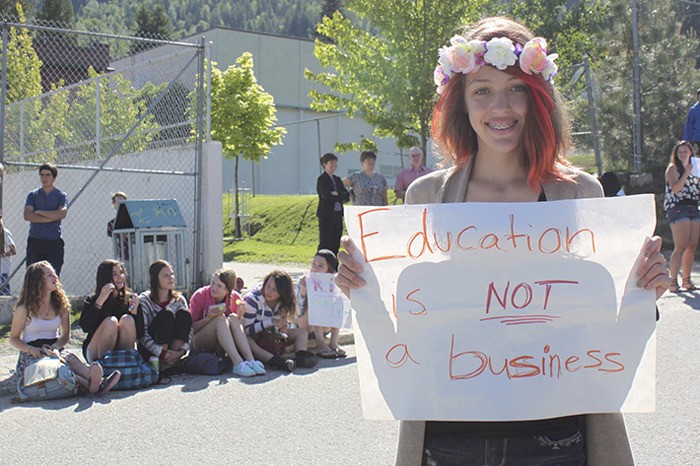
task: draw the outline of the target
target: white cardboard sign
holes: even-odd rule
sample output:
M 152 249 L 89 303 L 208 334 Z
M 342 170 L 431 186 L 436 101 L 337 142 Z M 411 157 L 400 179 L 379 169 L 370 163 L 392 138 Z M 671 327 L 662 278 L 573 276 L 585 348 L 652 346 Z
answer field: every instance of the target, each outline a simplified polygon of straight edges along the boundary
M 335 274 L 325 273 L 315 273 L 311 272 L 306 280 L 309 318 L 309 324 L 315 326 L 342 328 L 352 328 L 352 321 L 350 311 L 350 301 L 334 283 Z
M 354 259 L 363 263 L 366 286 L 351 292 L 364 417 L 371 419 L 505 421 L 536 419 L 585 413 L 654 411 L 655 401 L 655 293 L 637 288 L 634 268 L 647 237 L 652 235 L 656 221 L 653 195 L 623 197 L 527 203 L 475 203 L 346 208 L 346 226 L 358 249 Z

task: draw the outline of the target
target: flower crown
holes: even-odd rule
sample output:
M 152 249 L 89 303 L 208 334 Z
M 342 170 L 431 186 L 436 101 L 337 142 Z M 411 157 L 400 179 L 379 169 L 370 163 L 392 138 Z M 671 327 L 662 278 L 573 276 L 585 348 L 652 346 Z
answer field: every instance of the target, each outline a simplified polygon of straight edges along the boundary
M 541 74 L 543 78 L 551 84 L 553 76 L 557 74 L 558 67 L 553 63 L 559 54 L 546 54 L 547 41 L 543 38 L 536 37 L 528 41 L 522 46 L 505 37 L 494 38 L 488 41 L 478 40 L 468 41 L 460 35 L 456 35 L 450 39 L 451 46 L 440 48 L 439 52 L 440 56 L 439 63 L 435 69 L 434 76 L 438 94 L 442 93 L 449 80 L 457 73 L 467 74 L 473 72 L 486 65 L 491 65 L 502 71 L 518 63 L 522 71 L 528 74 Z

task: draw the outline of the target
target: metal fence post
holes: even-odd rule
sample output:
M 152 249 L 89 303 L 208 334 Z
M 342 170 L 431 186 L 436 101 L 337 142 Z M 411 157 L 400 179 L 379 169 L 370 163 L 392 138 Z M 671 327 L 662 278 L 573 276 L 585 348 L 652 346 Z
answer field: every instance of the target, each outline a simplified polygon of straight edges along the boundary
M 206 103 L 204 99 L 205 60 L 206 56 L 205 37 L 199 38 L 199 44 L 197 68 L 198 68 L 197 93 L 196 120 L 197 134 L 195 155 L 196 159 L 195 192 L 195 223 L 196 241 L 194 241 L 194 253 L 193 276 L 191 279 L 195 287 L 199 286 L 203 282 L 202 271 L 202 257 L 203 239 L 202 235 L 197 232 L 201 232 L 202 207 L 201 203 L 202 195 L 202 165 L 203 149 L 204 115 Z
M 599 130 L 597 122 L 595 106 L 595 102 L 594 83 L 591 76 L 589 58 L 586 54 L 584 57 L 584 64 L 586 79 L 586 84 L 588 104 L 589 114 L 591 125 L 592 139 L 598 175 L 599 178 L 603 172 L 601 153 L 600 149 Z
M 0 133 L 0 164 L 4 164 L 4 156 L 5 132 L 4 128 L 6 127 L 5 120 L 5 107 L 7 96 L 7 59 L 8 39 L 9 29 L 7 23 L 3 21 L 2 34 L 2 53 L 0 79 L 0 124 L 3 130 Z M 2 211 L 3 203 L 3 173 L 0 173 L 0 212 Z
M 99 80 L 95 80 L 96 92 L 96 109 L 95 113 L 96 125 L 95 139 L 96 143 L 96 158 L 100 158 L 101 153 L 100 142 L 101 114 L 101 85 Z

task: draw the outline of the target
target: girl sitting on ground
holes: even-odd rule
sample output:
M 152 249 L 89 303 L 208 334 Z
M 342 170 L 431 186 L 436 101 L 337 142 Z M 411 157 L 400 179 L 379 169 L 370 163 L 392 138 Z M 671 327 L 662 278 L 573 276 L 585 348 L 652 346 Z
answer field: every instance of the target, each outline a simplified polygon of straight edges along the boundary
M 347 355 L 338 345 L 338 341 L 340 330 L 339 328 L 329 327 L 309 326 L 307 291 L 306 282 L 306 277 L 302 277 L 297 284 L 296 289 L 296 298 L 299 317 L 297 321 L 298 326 L 308 331 L 313 334 L 316 342 L 316 355 L 322 358 L 330 359 L 343 358 Z M 333 274 L 337 273 L 338 261 L 335 255 L 332 251 L 325 249 L 321 249 L 315 255 L 312 261 L 311 268 L 311 273 L 329 273 Z M 324 334 L 330 331 L 330 344 L 326 343 Z
M 178 365 L 190 347 L 192 340 L 192 318 L 185 298 L 175 290 L 175 275 L 172 267 L 167 261 L 157 260 L 149 268 L 150 289 L 140 294 L 140 302 L 143 310 L 144 334 L 140 342 L 147 352 L 160 359 L 160 372 L 166 371 Z
M 102 262 L 97 268 L 95 293 L 85 299 L 79 322 L 81 327 L 88 335 L 83 344 L 83 354 L 88 363 L 101 358 L 107 353 L 114 350 L 124 350 L 135 349 L 137 340 L 143 337 L 144 333 L 143 315 L 139 298 L 136 294 L 130 293 L 127 287 L 124 265 L 118 261 L 109 259 Z
M 260 361 L 255 360 L 243 329 L 241 317 L 245 306 L 235 289 L 237 278 L 235 271 L 226 268 L 217 270 L 212 276 L 211 284 L 195 291 L 190 300 L 190 312 L 192 316 L 192 326 L 194 334 L 193 345 L 197 349 L 205 351 L 214 351 L 222 347 L 233 364 L 233 374 L 244 377 L 266 374 L 264 366 Z
M 20 351 L 15 371 L 16 376 L 22 377 L 27 366 L 46 355 L 60 351 L 70 341 L 70 303 L 60 284 L 58 277 L 50 263 L 46 261 L 40 261 L 27 267 L 22 288 L 15 308 L 11 327 L 10 344 Z M 114 372 L 104 379 L 101 365 L 95 362 L 88 366 L 72 353 L 63 352 L 61 355 L 74 373 L 79 386 L 85 391 L 98 396 L 105 394 L 117 383 L 121 375 L 119 371 Z
M 307 351 L 308 339 L 308 331 L 294 326 L 292 322 L 296 313 L 296 306 L 292 280 L 286 272 L 279 270 L 275 270 L 266 276 L 261 286 L 243 296 L 247 306 L 244 315 L 244 326 L 253 355 L 273 368 L 291 372 L 297 367 L 314 367 L 317 363 L 317 359 L 313 354 Z M 267 333 L 286 333 L 288 343 L 294 343 L 295 359 L 286 359 L 280 354 L 274 354 L 260 346 Z

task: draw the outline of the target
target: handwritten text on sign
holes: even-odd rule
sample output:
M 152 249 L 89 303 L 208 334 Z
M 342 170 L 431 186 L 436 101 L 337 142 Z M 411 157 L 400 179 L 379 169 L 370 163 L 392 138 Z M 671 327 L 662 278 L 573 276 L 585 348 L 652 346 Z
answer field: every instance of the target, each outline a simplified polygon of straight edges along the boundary
M 316 326 L 342 328 L 351 328 L 350 302 L 335 284 L 334 279 L 336 274 L 324 273 L 315 273 L 311 272 L 306 280 L 308 302 L 309 324 Z
M 366 286 L 351 293 L 365 417 L 374 419 L 498 421 L 536 419 L 584 413 L 654 410 L 654 293 L 636 289 L 633 268 L 647 236 L 653 234 L 655 215 L 652 195 L 535 203 L 480 203 L 347 208 L 346 217 L 347 228 L 358 249 L 354 258 L 363 263 Z

